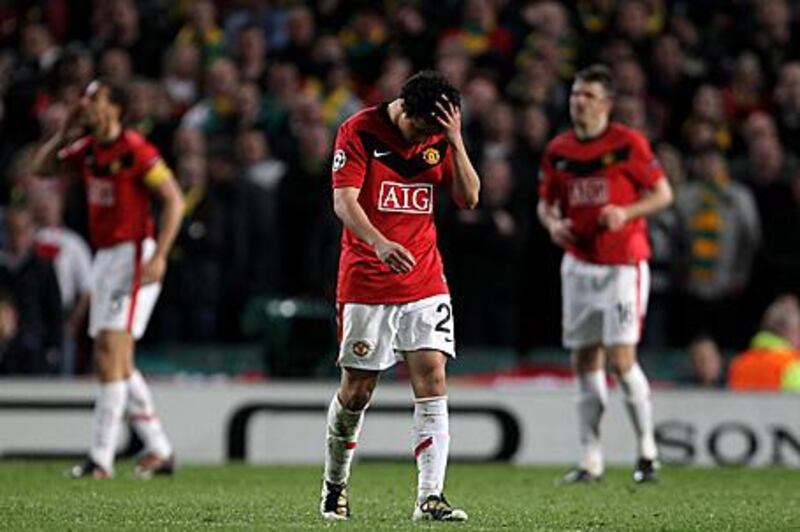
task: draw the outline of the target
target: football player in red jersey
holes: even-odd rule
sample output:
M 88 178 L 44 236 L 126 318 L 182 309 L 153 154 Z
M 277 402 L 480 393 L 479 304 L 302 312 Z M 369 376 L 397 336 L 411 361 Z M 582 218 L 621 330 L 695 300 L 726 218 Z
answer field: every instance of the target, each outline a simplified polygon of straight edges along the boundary
M 538 215 L 554 242 L 565 250 L 561 269 L 563 304 L 563 343 L 572 353 L 573 366 L 577 375 L 580 436 L 583 455 L 578 467 L 564 476 L 564 483 L 590 482 L 601 478 L 604 469 L 599 426 L 608 396 L 605 371 L 606 357 L 622 388 L 638 442 L 638 459 L 634 474 L 635 482 L 655 481 L 657 458 L 649 383 L 637 361 L 636 350 L 649 291 L 649 270 L 646 262 L 650 255 L 645 217 L 667 207 L 673 201 L 671 188 L 646 139 L 637 131 L 610 121 L 613 96 L 613 79 L 607 66 L 595 65 L 578 72 L 572 87 L 569 106 L 574 128 L 550 140 L 542 159 Z
M 332 173 L 334 210 L 344 225 L 337 291 L 340 330 L 338 363 L 342 369 L 341 384 L 330 405 L 327 421 L 327 443 L 320 513 L 327 519 L 348 519 L 350 512 L 346 488 L 350 467 L 366 409 L 381 372 L 402 360 L 407 364 L 415 398 L 414 419 L 414 451 L 418 468 L 418 494 L 413 516 L 415 520 L 461 521 L 467 518 L 465 511 L 451 507 L 442 493 L 449 447 L 449 431 L 445 376 L 446 359 L 455 357 L 452 309 L 433 221 L 435 189 L 444 184 L 460 208 L 474 208 L 478 201 L 480 182 L 467 154 L 461 134 L 460 95 L 437 71 L 423 71 L 406 80 L 399 99 L 360 111 L 341 124 L 335 142 Z
M 159 293 L 166 266 L 166 258 L 176 236 L 183 213 L 183 197 L 171 173 L 154 146 L 135 131 L 125 128 L 122 122 L 127 100 L 124 90 L 96 80 L 87 87 L 79 104 L 71 113 L 64 127 L 41 147 L 34 162 L 37 173 L 51 176 L 60 164 L 68 165 L 82 172 L 85 181 L 89 214 L 90 241 L 97 252 L 93 258 L 89 332 L 94 339 L 94 359 L 101 386 L 95 405 L 91 444 L 87 460 L 71 470 L 74 477 L 107 478 L 113 475 L 113 460 L 123 415 L 126 410 L 136 431 L 145 444 L 145 450 L 137 462 L 135 474 L 143 479 L 156 474 L 172 474 L 174 464 L 172 449 L 155 411 L 149 387 L 134 366 L 135 341 L 143 334 Z M 162 203 L 162 212 L 157 237 L 151 211 L 151 195 Z M 89 133 L 69 143 L 68 134 L 79 125 L 86 127 Z

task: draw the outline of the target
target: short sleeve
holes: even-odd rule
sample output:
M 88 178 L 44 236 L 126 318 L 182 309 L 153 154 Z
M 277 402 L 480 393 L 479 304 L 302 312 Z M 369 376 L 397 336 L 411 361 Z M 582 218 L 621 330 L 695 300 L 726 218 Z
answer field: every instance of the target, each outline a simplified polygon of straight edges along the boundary
M 59 161 L 73 168 L 79 168 L 87 152 L 91 145 L 91 138 L 87 135 L 76 140 L 70 144 L 58 150 L 56 156 Z
M 644 188 L 652 188 L 661 178 L 665 177 L 663 169 L 659 161 L 655 156 L 650 146 L 649 142 L 644 136 L 637 132 L 633 132 L 631 136 L 631 169 L 630 176 L 636 184 Z
M 349 126 L 345 124 L 339 128 L 334 148 L 332 167 L 332 176 L 333 188 L 342 188 L 347 187 L 362 188 L 367 165 L 367 158 L 362 143 Z
M 161 157 L 159 151 L 150 143 L 145 140 L 135 148 L 135 164 L 143 179 L 150 169 L 154 167 L 156 163 L 160 161 Z
M 547 148 L 542 156 L 538 175 L 539 187 L 539 198 L 550 204 L 558 203 L 562 200 L 561 188 L 558 183 L 556 175 L 553 168 L 553 153 Z

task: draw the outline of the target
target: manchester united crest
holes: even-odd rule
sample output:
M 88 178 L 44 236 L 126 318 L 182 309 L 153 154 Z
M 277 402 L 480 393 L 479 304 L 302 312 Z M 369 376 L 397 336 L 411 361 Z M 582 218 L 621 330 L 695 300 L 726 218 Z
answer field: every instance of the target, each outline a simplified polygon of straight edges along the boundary
M 352 344 L 352 351 L 355 356 L 360 357 L 364 357 L 368 355 L 371 350 L 370 346 L 367 342 L 363 341 L 357 341 Z
M 433 165 L 437 164 L 440 160 L 441 156 L 439 150 L 433 147 L 429 147 L 423 151 L 422 156 L 423 160 L 429 165 Z

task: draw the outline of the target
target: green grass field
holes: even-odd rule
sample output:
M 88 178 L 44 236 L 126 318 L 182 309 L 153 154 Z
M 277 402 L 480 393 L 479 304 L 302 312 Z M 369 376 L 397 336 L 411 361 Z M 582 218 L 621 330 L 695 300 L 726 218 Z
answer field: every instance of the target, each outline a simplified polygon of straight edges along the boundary
M 410 519 L 415 473 L 413 464 L 356 464 L 351 484 L 352 521 L 345 523 L 324 523 L 317 515 L 320 467 L 259 467 L 255 466 L 183 467 L 175 478 L 137 481 L 130 475 L 130 462 L 117 464 L 117 478 L 109 481 L 69 480 L 65 475 L 66 463 L 34 462 L 0 462 L 0 530 L 320 530 L 415 530 L 453 526 L 465 530 L 762 530 L 767 531 L 800 530 L 800 471 L 779 469 L 665 469 L 660 485 L 635 487 L 628 469 L 611 470 L 601 485 L 557 487 L 553 483 L 563 470 L 548 468 L 526 468 L 501 465 L 450 465 L 447 496 L 470 513 L 468 524 L 413 524 Z

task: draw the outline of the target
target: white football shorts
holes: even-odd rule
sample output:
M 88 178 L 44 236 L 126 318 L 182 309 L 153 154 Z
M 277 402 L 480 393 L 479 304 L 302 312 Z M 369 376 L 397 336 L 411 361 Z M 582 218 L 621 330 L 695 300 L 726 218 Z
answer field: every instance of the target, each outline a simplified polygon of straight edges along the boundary
M 563 343 L 566 348 L 575 349 L 593 346 L 636 345 L 639 341 L 649 295 L 650 276 L 648 264 L 644 261 L 630 265 L 604 265 L 585 262 L 566 252 L 561 265 L 562 295 L 563 312 L 562 317 Z
M 138 243 L 130 241 L 98 250 L 93 260 L 91 275 L 91 299 L 89 323 L 89 335 L 94 338 L 101 330 L 130 331 L 135 339 L 139 339 L 144 333 L 161 289 L 161 283 L 152 283 L 141 286 L 141 265 L 153 256 L 156 246 L 155 241 L 150 238 Z
M 380 371 L 390 368 L 403 359 L 404 353 L 424 349 L 437 350 L 455 359 L 454 321 L 450 295 L 438 295 L 409 303 L 374 305 L 370 304 L 344 303 L 340 309 L 340 318 L 341 335 L 338 362 L 339 366 L 357 369 Z

